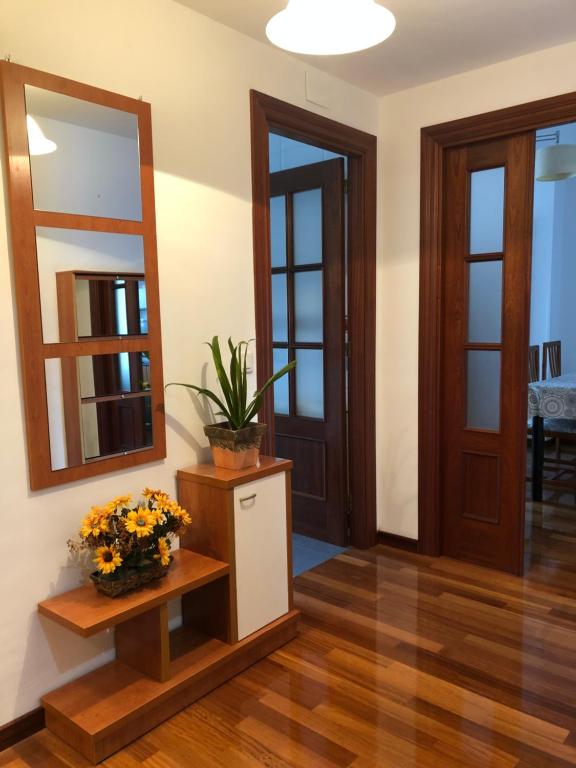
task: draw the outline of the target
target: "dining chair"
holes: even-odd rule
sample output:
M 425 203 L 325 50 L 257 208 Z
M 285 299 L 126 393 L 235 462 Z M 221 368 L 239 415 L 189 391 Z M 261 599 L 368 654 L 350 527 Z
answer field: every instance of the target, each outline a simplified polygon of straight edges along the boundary
M 543 342 L 542 380 L 546 380 L 549 372 L 550 378 L 555 378 L 561 376 L 561 341 L 556 341 Z
M 528 368 L 528 381 L 531 383 L 538 381 L 540 377 L 540 352 L 539 345 L 533 345 L 529 347 Z

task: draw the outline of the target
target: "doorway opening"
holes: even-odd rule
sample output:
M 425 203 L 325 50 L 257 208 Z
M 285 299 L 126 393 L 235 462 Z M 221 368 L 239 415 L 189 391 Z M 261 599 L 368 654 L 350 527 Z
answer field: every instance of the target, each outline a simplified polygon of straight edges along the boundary
M 576 283 L 576 260 L 573 255 L 576 238 L 576 178 L 551 179 L 546 170 L 547 159 L 555 156 L 552 147 L 576 145 L 576 122 L 536 130 L 536 168 L 534 188 L 528 389 L 528 437 L 525 536 L 525 572 L 538 581 L 548 572 L 575 569 L 574 544 L 576 536 L 576 308 L 574 304 L 574 287 Z
M 346 324 L 346 276 L 347 272 L 346 215 L 347 157 L 271 132 L 269 136 L 271 272 L 272 295 L 272 343 L 274 372 L 295 360 L 296 368 L 274 385 L 275 456 L 293 460 L 292 487 L 293 558 L 295 575 L 345 551 L 349 538 L 347 502 L 349 498 L 348 471 Z
M 254 247 L 257 373 L 259 386 L 289 360 L 297 360 L 296 369 L 267 395 L 262 412 L 268 429 L 264 451 L 294 460 L 292 514 L 298 543 L 308 547 L 299 562 L 312 562 L 312 556 L 331 556 L 329 547 L 369 547 L 376 543 L 375 452 L 375 299 L 376 163 L 376 137 L 259 93 L 251 91 Z

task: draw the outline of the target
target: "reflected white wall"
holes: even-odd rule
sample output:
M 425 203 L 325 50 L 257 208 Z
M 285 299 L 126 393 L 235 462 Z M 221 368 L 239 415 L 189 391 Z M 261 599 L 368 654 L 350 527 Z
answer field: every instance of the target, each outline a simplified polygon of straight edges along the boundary
M 534 199 L 534 214 L 530 344 L 540 344 L 549 340 L 560 340 L 562 344 L 562 372 L 576 372 L 576 316 L 574 294 L 576 283 L 576 178 L 554 182 L 535 182 Z M 559 130 L 561 144 L 576 144 L 576 123 L 547 129 L 538 134 Z

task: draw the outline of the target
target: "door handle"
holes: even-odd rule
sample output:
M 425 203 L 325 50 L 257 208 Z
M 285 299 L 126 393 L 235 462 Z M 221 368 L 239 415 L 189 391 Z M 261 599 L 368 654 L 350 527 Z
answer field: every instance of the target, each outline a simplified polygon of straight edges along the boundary
M 240 498 L 239 501 L 240 503 L 244 503 L 252 500 L 256 498 L 257 494 L 255 493 L 252 494 L 246 497 Z

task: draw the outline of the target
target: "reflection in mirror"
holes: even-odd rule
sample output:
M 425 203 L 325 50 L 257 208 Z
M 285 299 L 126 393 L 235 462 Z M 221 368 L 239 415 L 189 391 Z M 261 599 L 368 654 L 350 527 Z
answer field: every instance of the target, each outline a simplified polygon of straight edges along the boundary
M 28 123 L 29 145 L 34 207 L 38 210 L 142 221 L 138 124 L 136 115 L 33 86 L 25 85 L 25 94 Z M 39 137 L 55 144 L 55 148 L 38 152 Z
M 51 468 L 56 470 L 80 465 L 92 460 L 146 448 L 152 446 L 152 424 L 149 356 L 147 352 L 124 352 L 116 354 L 45 359 L 46 389 L 50 438 Z
M 147 306 L 145 289 L 143 240 L 141 236 L 43 227 L 36 227 L 36 238 L 43 336 L 44 343 L 69 342 L 88 337 L 100 337 L 144 334 L 148 332 Z

